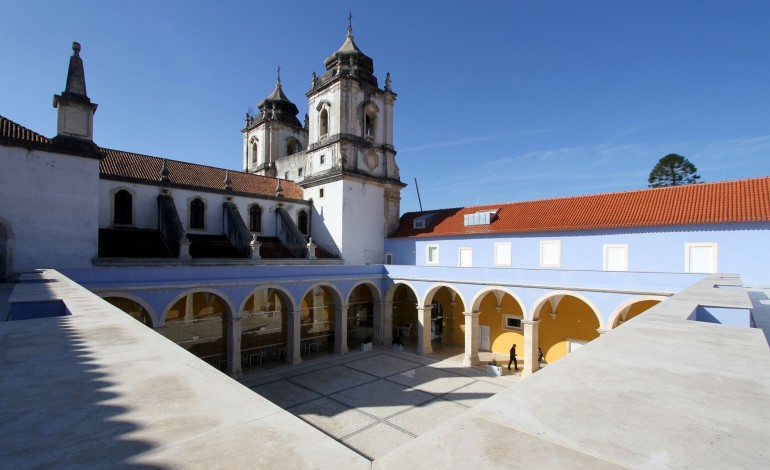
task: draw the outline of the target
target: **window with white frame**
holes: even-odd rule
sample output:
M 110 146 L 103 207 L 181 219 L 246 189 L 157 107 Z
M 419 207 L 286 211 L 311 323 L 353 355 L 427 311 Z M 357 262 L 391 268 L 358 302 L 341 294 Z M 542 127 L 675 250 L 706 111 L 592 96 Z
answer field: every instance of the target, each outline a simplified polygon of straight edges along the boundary
M 430 244 L 426 246 L 426 264 L 435 265 L 439 263 L 439 245 L 435 244 Z
M 542 240 L 540 243 L 540 267 L 561 267 L 561 240 Z
M 472 267 L 472 249 L 467 247 L 462 247 L 464 248 L 459 248 L 459 267 Z
M 391 253 L 385 253 L 384 260 L 384 264 L 389 265 L 393 264 L 393 254 Z
M 692 273 L 716 273 L 718 269 L 717 259 L 718 261 L 717 242 L 705 242 L 703 243 L 685 243 L 685 272 Z
M 603 270 L 608 271 L 628 271 L 628 244 L 603 244 Z
M 512 257 L 511 242 L 500 242 L 494 244 L 494 266 L 511 266 L 512 262 Z
M 503 323 L 502 328 L 506 330 L 521 330 L 522 326 L 522 317 L 520 316 L 507 314 L 503 314 Z

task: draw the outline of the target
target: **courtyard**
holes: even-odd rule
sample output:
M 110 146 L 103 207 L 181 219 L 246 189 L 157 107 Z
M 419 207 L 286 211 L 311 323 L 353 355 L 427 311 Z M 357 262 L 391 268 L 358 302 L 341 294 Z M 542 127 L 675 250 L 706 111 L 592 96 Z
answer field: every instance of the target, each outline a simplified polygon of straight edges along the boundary
M 344 356 L 321 355 L 307 360 L 300 367 L 279 367 L 272 369 L 262 369 L 246 375 L 242 382 L 257 393 L 308 423 L 369 460 L 375 460 L 502 391 L 519 381 L 521 377 L 506 370 L 502 377 L 487 376 L 485 367 L 462 367 L 462 349 L 443 349 L 428 358 L 408 352 L 398 352 L 384 346 L 365 352 L 356 351 Z M 482 363 L 491 360 L 491 353 L 481 353 Z

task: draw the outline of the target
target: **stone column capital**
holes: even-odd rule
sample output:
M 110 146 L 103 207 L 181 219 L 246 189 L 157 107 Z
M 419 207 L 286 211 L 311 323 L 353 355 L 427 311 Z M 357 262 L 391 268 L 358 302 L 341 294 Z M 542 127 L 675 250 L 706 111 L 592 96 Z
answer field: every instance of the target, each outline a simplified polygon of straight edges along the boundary
M 537 325 L 539 324 L 541 320 L 540 319 L 536 320 L 524 320 L 524 319 L 520 322 L 524 325 L 533 325 L 531 326 Z
M 471 312 L 463 312 L 463 315 L 467 317 L 477 317 L 480 315 L 480 311 L 473 311 Z

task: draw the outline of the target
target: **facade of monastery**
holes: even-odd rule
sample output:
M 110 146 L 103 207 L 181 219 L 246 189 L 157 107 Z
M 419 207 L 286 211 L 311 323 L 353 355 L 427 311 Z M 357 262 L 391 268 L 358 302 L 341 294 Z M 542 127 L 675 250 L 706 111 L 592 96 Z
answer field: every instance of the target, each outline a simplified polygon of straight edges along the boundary
M 436 347 L 463 348 L 466 366 L 479 364 L 479 350 L 506 354 L 513 344 L 518 346 L 526 375 L 539 369 L 539 354 L 549 364 L 639 315 L 710 273 L 734 273 L 750 286 L 770 285 L 767 233 L 770 228 L 770 177 L 665 188 L 399 214 L 400 182 L 393 132 L 395 94 L 388 74 L 381 89 L 372 60 L 359 49 L 349 28 L 341 47 L 325 60 L 325 73 L 313 76 L 303 123 L 298 108 L 284 93 L 279 75 L 274 89 L 245 120 L 241 172 L 100 147 L 93 140 L 96 106 L 87 95 L 79 44 L 74 44 L 64 93 L 54 96 L 58 124 L 56 137 L 46 137 L 0 116 L 0 154 L 4 169 L 0 178 L 0 276 L 7 280 L 40 268 L 55 268 L 214 366 L 240 378 L 244 370 L 273 360 L 300 365 L 303 356 L 325 350 L 339 355 L 367 343 L 404 345 L 426 356 Z M 36 316 L 18 306 L 15 317 Z

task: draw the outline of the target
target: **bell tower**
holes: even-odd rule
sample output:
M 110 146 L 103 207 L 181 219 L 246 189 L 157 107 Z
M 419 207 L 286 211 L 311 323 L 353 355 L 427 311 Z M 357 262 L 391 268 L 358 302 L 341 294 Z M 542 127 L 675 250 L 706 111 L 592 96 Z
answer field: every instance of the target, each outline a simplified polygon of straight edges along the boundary
M 311 88 L 307 93 L 309 107 L 305 178 L 299 184 L 305 188 L 305 198 L 312 198 L 316 212 L 314 216 L 322 219 L 324 224 L 314 224 L 313 238 L 319 243 L 332 243 L 339 247 L 347 264 L 383 263 L 384 254 L 384 237 L 397 228 L 400 209 L 400 189 L 406 186 L 400 179 L 393 142 L 393 111 L 396 95 L 392 90 L 390 74 L 386 75 L 384 88 L 380 88 L 374 72 L 373 60 L 362 52 L 354 40 L 350 15 L 347 34 L 341 47 L 325 60 L 325 72 L 319 78 L 314 71 L 311 81 Z M 316 226 L 325 233 L 315 233 Z

